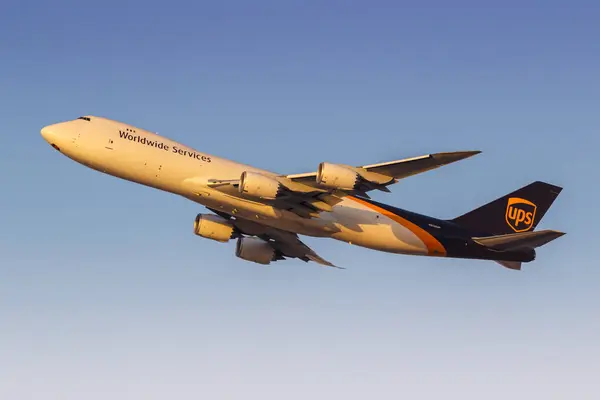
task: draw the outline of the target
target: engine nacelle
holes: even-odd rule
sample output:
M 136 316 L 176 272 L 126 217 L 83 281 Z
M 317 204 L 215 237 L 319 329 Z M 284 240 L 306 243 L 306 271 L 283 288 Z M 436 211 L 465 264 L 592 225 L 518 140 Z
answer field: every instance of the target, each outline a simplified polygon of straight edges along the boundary
M 317 183 L 322 186 L 333 189 L 348 190 L 354 190 L 360 179 L 360 177 L 358 173 L 351 169 L 342 165 L 325 162 L 322 162 L 318 168 L 316 180 Z
M 235 252 L 236 256 L 245 260 L 265 265 L 268 265 L 275 258 L 275 249 L 265 241 L 259 238 L 253 237 L 239 237 L 236 244 L 236 250 Z
M 282 185 L 276 180 L 270 177 L 257 173 L 249 171 L 244 171 L 240 177 L 239 192 L 254 197 L 262 199 L 273 200 L 277 198 L 282 193 L 283 189 Z
M 194 223 L 194 233 L 199 236 L 221 242 L 228 242 L 233 237 L 234 231 L 234 227 L 232 223 L 226 219 L 220 216 L 212 214 L 198 214 Z

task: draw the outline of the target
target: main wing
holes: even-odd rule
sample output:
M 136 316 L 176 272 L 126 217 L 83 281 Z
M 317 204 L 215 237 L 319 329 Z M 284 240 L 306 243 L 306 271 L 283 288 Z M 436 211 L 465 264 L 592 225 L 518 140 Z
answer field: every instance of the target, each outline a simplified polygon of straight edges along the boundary
M 267 242 L 284 257 L 294 258 L 298 258 L 306 262 L 312 261 L 322 265 L 342 269 L 344 268 L 339 267 L 324 259 L 308 246 L 300 240 L 296 234 L 272 228 L 270 228 L 268 233 L 258 236 Z
M 351 190 L 346 189 L 342 190 L 337 189 L 324 190 L 317 180 L 318 172 L 286 175 L 285 180 L 291 183 L 289 186 L 299 185 L 303 190 L 303 195 L 294 195 L 282 200 L 286 201 L 287 209 L 302 216 L 313 216 L 323 211 L 328 211 L 344 197 L 350 195 L 359 195 L 369 198 L 368 192 L 374 190 L 389 192 L 388 186 L 393 184 L 402 179 L 441 167 L 473 156 L 480 153 L 480 151 L 460 151 L 458 152 L 446 152 L 429 154 L 417 157 L 375 164 L 366 165 L 355 167 L 345 166 L 354 171 L 359 178 L 355 186 Z M 292 190 L 291 193 L 298 193 Z M 285 182 L 280 181 L 285 186 Z
M 446 152 L 429 154 L 421 156 L 393 161 L 355 167 L 359 172 L 363 172 L 373 176 L 378 175 L 379 186 L 386 186 L 395 183 L 399 180 L 468 158 L 481 153 L 480 151 L 460 151 L 458 152 Z M 318 187 L 316 182 L 317 172 L 287 175 L 285 177 L 296 182 Z M 365 191 L 376 189 L 382 189 L 379 187 L 369 188 L 367 187 Z
M 227 214 L 209 208 L 210 210 L 224 218 L 229 219 L 233 224 L 239 236 L 246 236 L 259 238 L 270 245 L 275 251 L 275 259 L 272 261 L 282 260 L 289 258 L 297 258 L 306 262 L 312 261 L 322 265 L 341 269 L 345 269 L 335 265 L 321 257 L 307 245 L 300 240 L 297 234 L 262 225 L 255 222 L 237 217 L 233 217 Z
M 422 156 L 387 162 L 360 166 L 356 167 L 344 165 L 329 164 L 330 168 L 338 168 L 345 174 L 352 187 L 326 187 L 318 182 L 319 171 L 299 174 L 279 175 L 273 177 L 285 190 L 284 194 L 269 202 L 278 208 L 290 211 L 307 218 L 313 217 L 324 211 L 331 211 L 332 207 L 348 195 L 358 195 L 369 197 L 367 192 L 374 190 L 389 192 L 388 186 L 397 182 L 402 179 L 447 165 L 473 156 L 480 153 L 480 151 L 459 151 L 428 154 Z M 228 180 L 211 179 L 208 184 L 212 187 L 217 188 L 231 185 L 237 188 L 240 184 L 240 179 Z M 319 166 L 320 172 L 323 165 L 329 163 L 323 163 Z

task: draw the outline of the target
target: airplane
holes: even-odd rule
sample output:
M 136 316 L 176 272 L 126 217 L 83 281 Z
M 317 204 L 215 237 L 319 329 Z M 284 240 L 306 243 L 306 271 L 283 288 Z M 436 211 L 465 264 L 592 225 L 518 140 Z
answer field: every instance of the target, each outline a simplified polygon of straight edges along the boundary
M 305 262 L 312 261 L 325 266 L 342 268 L 326 260 L 300 240 L 299 235 L 330 238 L 369 249 L 398 254 L 493 261 L 506 268 L 517 271 L 536 258 L 536 249 L 566 234 L 557 230 L 534 230 L 562 190 L 559 186 L 537 181 L 455 218 L 444 220 L 397 208 L 371 199 L 369 192 L 376 190 L 390 193 L 389 186 L 403 179 L 477 155 L 481 151 L 462 151 L 435 153 L 393 161 L 360 166 L 321 162 L 316 171 L 298 174 L 279 174 L 208 154 L 136 126 L 103 117 L 88 115 L 42 127 L 41 135 L 54 149 L 80 164 L 105 174 L 181 196 L 206 207 L 212 213 L 201 213 L 196 216 L 193 225 L 193 234 L 220 242 L 236 240 L 235 255 L 244 260 L 264 265 L 281 260 L 297 258 Z

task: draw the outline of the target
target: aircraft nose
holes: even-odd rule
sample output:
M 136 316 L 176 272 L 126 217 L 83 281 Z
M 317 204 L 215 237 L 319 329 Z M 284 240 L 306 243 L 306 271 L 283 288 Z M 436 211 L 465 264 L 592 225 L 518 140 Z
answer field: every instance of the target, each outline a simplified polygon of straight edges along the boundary
M 52 137 L 53 135 L 51 126 L 46 126 L 41 129 L 41 134 L 44 139 L 49 142 L 53 141 L 52 140 Z
M 48 125 L 50 126 L 46 126 L 41 129 L 41 134 L 44 139 L 55 149 L 59 151 L 61 150 L 57 144 L 59 140 L 57 132 L 56 125 Z

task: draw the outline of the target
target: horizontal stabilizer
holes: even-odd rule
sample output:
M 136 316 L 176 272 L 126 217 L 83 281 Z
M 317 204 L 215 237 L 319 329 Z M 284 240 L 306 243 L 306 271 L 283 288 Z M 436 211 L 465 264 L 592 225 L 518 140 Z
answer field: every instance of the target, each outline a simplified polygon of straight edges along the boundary
M 499 264 L 506 268 L 516 270 L 521 270 L 521 267 L 522 263 L 518 261 L 495 261 Z
M 502 235 L 483 237 L 474 237 L 473 240 L 480 244 L 493 249 L 502 251 L 515 250 L 521 248 L 535 248 L 540 247 L 564 235 L 566 233 L 552 230 L 544 230 L 540 231 L 534 231 Z

